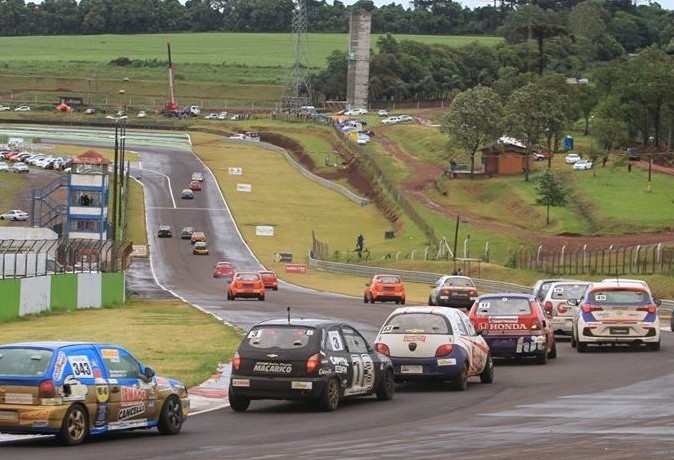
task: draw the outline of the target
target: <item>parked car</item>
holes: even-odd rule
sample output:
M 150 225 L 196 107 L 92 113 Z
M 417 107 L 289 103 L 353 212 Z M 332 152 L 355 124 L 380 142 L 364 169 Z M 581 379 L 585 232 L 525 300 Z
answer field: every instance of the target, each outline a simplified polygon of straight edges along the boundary
M 531 294 L 509 293 L 494 293 L 480 296 L 475 302 L 469 313 L 469 317 L 477 330 L 481 332 L 494 358 L 520 358 L 531 357 L 535 358 L 538 364 L 546 364 L 549 358 L 553 359 L 557 357 L 557 350 L 553 331 L 550 321 L 550 315 L 545 312 L 537 298 Z
M 252 327 L 241 343 L 232 360 L 232 372 L 229 389 L 229 404 L 233 411 L 240 412 L 247 410 L 253 400 L 269 399 L 276 400 L 297 400 L 310 401 L 325 411 L 335 411 L 344 398 L 374 395 L 381 401 L 392 400 L 395 388 L 392 366 L 390 359 L 375 351 L 356 328 L 344 322 L 320 319 L 303 319 L 285 318 L 263 322 Z
M 402 280 L 398 275 L 379 274 L 373 276 L 370 282 L 366 283 L 363 299 L 365 303 L 373 303 L 376 301 L 386 302 L 391 300 L 397 304 L 405 304 L 406 298 L 405 290 Z
M 450 381 L 456 391 L 465 391 L 469 377 L 479 376 L 482 383 L 492 383 L 494 376 L 494 368 L 489 348 L 483 338 L 475 329 L 468 317 L 460 310 L 448 308 L 428 307 L 402 307 L 394 310 L 384 322 L 375 340 L 375 347 L 378 352 L 390 358 L 393 365 L 394 377 L 397 382 L 412 381 Z
M 634 285 L 618 285 L 611 283 L 593 283 L 587 290 L 584 296 L 578 303 L 579 309 L 573 320 L 572 347 L 576 347 L 579 353 L 587 352 L 590 345 L 613 345 L 624 344 L 634 346 L 644 345 L 652 351 L 660 351 L 661 327 L 659 313 L 660 300 L 654 299 L 648 289 L 642 286 Z
M 400 118 L 397 116 L 391 116 L 381 120 L 382 123 L 385 124 L 394 124 L 400 122 Z
M 367 110 L 363 108 L 354 108 L 344 112 L 343 115 L 348 116 L 353 116 L 364 115 L 368 113 L 368 110 Z
M 159 227 L 157 236 L 160 238 L 167 237 L 172 237 L 172 229 L 170 225 L 160 225 Z
M 143 118 L 147 117 L 147 113 L 144 111 L 142 110 L 138 112 L 137 117 L 139 118 Z
M 0 172 L 8 172 L 9 170 L 9 165 L 5 162 L 0 162 Z
M 628 161 L 640 161 L 641 159 L 640 153 L 638 149 L 633 147 L 630 147 L 626 149 L 625 153 L 628 159 Z
M 157 376 L 152 368 L 146 366 L 125 348 L 117 345 L 87 342 L 29 342 L 0 345 L 0 433 L 38 435 L 55 435 L 63 444 L 71 446 L 82 444 L 89 436 L 100 435 L 120 430 L 145 429 L 157 427 L 161 434 L 178 434 L 189 412 L 190 405 L 186 386 L 179 381 Z
M 260 301 L 265 301 L 265 287 L 260 274 L 256 272 L 238 272 L 233 275 L 232 280 L 227 291 L 227 300 L 234 300 L 239 297 L 244 298 L 256 298 Z
M 554 154 L 551 152 L 547 152 L 540 150 L 542 151 L 538 151 L 532 152 L 532 158 L 536 161 L 542 161 L 554 158 Z
M 28 112 L 31 110 L 29 106 L 25 105 L 23 105 L 16 107 L 14 110 L 17 112 Z
M 210 113 L 203 118 L 207 119 L 218 119 L 218 113 Z
M 0 104 L 0 111 L 8 111 L 12 109 L 8 106 L 7 106 Z
M 431 286 L 431 290 L 428 299 L 428 305 L 432 306 L 435 305 L 469 309 L 473 304 L 478 295 L 477 289 L 472 279 L 466 276 L 446 275 L 440 278 Z
M 384 109 L 380 109 L 378 112 L 378 116 L 383 117 L 387 117 L 389 116 L 389 112 L 388 111 Z
M 31 170 L 30 169 L 25 163 L 21 163 L 17 162 L 9 169 L 13 172 L 20 173 L 27 173 Z
M 399 122 L 410 122 L 414 121 L 414 118 L 408 115 L 400 115 L 398 116 Z
M 88 115 L 92 115 L 96 113 L 96 109 L 92 107 L 88 107 L 84 112 L 84 114 Z
M 0 220 L 22 221 L 26 221 L 28 218 L 28 213 L 22 210 L 15 209 L 9 211 L 5 213 L 0 214 Z
M 580 159 L 573 163 L 573 169 L 576 170 L 588 170 L 592 168 L 593 166 L 593 162 L 585 159 Z
M 577 161 L 581 159 L 581 157 L 579 154 L 575 153 L 570 153 L 565 156 L 565 163 L 568 164 L 573 164 L 577 162 Z

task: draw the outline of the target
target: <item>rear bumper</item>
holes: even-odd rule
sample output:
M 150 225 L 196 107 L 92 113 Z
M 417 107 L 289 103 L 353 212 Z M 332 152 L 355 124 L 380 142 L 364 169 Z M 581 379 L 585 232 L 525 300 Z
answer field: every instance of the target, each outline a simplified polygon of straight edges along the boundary
M 306 400 L 317 399 L 322 395 L 327 384 L 328 380 L 324 378 L 289 378 L 279 377 L 269 378 L 247 377 L 232 375 L 230 382 L 230 393 L 234 393 L 238 396 L 253 399 L 294 400 Z
M 546 343 L 547 339 L 545 335 L 528 335 L 524 336 L 484 336 L 485 340 L 489 346 L 492 356 L 498 358 L 513 358 L 533 356 L 538 356 L 542 354 L 546 351 Z
M 569 316 L 570 317 L 560 316 L 553 316 L 551 322 L 554 332 L 558 333 L 571 334 L 573 330 L 573 317 Z
M 580 326 L 578 332 L 578 341 L 586 343 L 656 343 L 660 342 L 660 327 L 659 322 L 655 323 L 650 322 L 646 323 L 618 324 L 588 323 Z
M 68 406 L 47 406 L 25 405 L 16 405 L 0 404 L 0 432 L 14 434 L 54 434 L 59 432 L 61 427 L 64 416 Z
M 236 298 L 257 298 L 261 296 L 264 296 L 265 292 L 264 290 L 260 291 L 242 291 L 232 292 L 232 296 Z
M 464 360 L 453 354 L 449 356 L 441 358 L 399 358 L 391 357 L 393 368 L 395 378 L 399 380 L 446 380 L 458 377 L 462 371 L 464 366 Z

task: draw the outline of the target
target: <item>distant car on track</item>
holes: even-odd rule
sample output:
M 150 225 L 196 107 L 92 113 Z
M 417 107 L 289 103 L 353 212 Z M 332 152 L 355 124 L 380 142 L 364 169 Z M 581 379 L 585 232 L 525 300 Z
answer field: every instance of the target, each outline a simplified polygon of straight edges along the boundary
M 193 191 L 201 191 L 202 189 L 201 182 L 196 180 L 192 180 L 189 185 L 189 189 Z
M 260 301 L 265 301 L 265 287 L 261 275 L 257 272 L 236 272 L 233 277 L 227 291 L 227 300 L 234 300 L 237 298 L 256 298 Z
M 377 301 L 383 302 L 392 301 L 398 304 L 405 304 L 406 300 L 406 295 L 404 286 L 402 280 L 398 275 L 379 274 L 373 276 L 370 282 L 366 283 L 363 297 L 364 303 L 373 303 Z
M 160 238 L 165 237 L 172 237 L 172 230 L 171 226 L 167 225 L 160 225 L 158 231 L 158 235 L 156 235 Z
M 275 291 L 278 290 L 278 278 L 275 272 L 271 271 L 260 271 L 261 278 L 266 289 L 270 289 Z
M 185 228 L 184 226 L 181 232 L 181 239 L 191 239 L 192 236 L 194 232 L 194 228 L 190 226 L 186 226 Z
M 231 262 L 225 261 L 221 261 L 216 263 L 213 272 L 213 278 L 224 278 L 230 281 L 232 280 L 233 276 L 236 271 L 234 266 Z
M 184 199 L 193 199 L 194 197 L 194 193 L 191 189 L 187 188 L 188 189 L 183 189 L 181 193 L 181 198 Z
M 192 244 L 194 244 L 197 242 L 204 242 L 206 241 L 206 237 L 204 232 L 198 231 L 193 231 L 191 236 L 190 239 Z
M 209 250 L 205 241 L 198 241 L 194 243 L 192 253 L 193 251 L 193 255 L 207 255 L 209 254 Z
M 191 177 L 191 181 L 197 181 L 202 182 L 204 179 L 203 173 L 199 172 L 194 172 Z
M 435 305 L 469 309 L 473 304 L 478 295 L 477 289 L 472 279 L 466 276 L 450 275 L 445 275 L 438 279 L 431 287 L 428 300 L 428 305 Z

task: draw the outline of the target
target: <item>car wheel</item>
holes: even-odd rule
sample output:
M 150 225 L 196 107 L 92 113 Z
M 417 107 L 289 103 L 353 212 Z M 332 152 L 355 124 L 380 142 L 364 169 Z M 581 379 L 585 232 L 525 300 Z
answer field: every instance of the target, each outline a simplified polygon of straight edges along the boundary
M 228 291 L 227 294 L 227 300 L 234 300 L 234 297 L 230 291 Z
M 0 216 L 0 220 L 5 220 L 5 217 L 4 216 Z
M 365 294 L 363 299 L 364 303 L 368 303 L 368 298 Z
M 340 387 L 339 380 L 333 377 L 328 383 L 325 388 L 319 400 L 319 404 L 321 409 L 328 412 L 336 410 L 338 407 L 340 399 Z
M 464 365 L 460 374 L 453 382 L 452 389 L 456 391 L 464 391 L 467 389 L 468 377 L 468 368 L 469 366 L 467 362 Z
M 587 343 L 585 343 L 578 341 L 577 344 L 577 349 L 578 353 L 585 353 L 587 350 Z
M 393 398 L 395 390 L 395 385 L 393 371 L 389 369 L 385 371 L 379 386 L 376 392 L 376 396 L 378 400 L 383 401 L 390 400 Z
M 278 287 L 273 287 L 272 290 L 274 291 L 278 291 Z
M 544 350 L 536 357 L 537 364 L 543 365 L 547 364 L 549 355 L 549 351 L 546 343 Z
M 405 305 L 405 299 L 403 298 L 400 303 L 403 305 Z
M 265 300 L 265 296 L 263 295 L 259 295 L 258 299 L 259 301 L 263 301 Z
M 245 412 L 248 408 L 250 404 L 250 399 L 242 396 L 237 395 L 236 393 L 231 391 L 231 386 L 230 388 L 229 394 L 228 398 L 231 409 L 237 412 Z
M 552 347 L 548 353 L 548 358 L 551 359 L 556 359 L 557 357 L 556 341 L 555 343 L 554 341 Z
M 494 376 L 494 369 L 492 357 L 489 353 L 484 368 L 480 375 L 480 379 L 481 383 L 492 383 Z
M 184 419 L 180 400 L 174 396 L 170 396 L 165 402 L 162 408 L 158 422 L 158 429 L 161 434 L 168 435 L 178 434 L 181 430 Z
M 395 300 L 395 304 L 397 305 L 401 303 L 400 302 L 399 300 Z
M 660 349 L 660 342 L 655 342 L 657 343 L 653 343 L 649 344 L 649 347 L 651 351 L 659 351 Z
M 374 296 L 370 296 L 369 301 L 372 305 L 373 304 L 375 303 L 375 299 Z
M 432 298 L 433 297 L 429 296 L 427 304 L 429 305 L 427 306 L 433 306 L 434 304 L 432 300 Z
M 58 435 L 59 440 L 65 445 L 70 446 L 80 445 L 88 435 L 88 418 L 86 410 L 81 405 L 74 405 L 69 408 L 64 417 L 60 431 Z
M 574 332 L 572 332 L 570 344 L 572 348 L 576 348 L 577 344 L 577 342 L 576 337 Z

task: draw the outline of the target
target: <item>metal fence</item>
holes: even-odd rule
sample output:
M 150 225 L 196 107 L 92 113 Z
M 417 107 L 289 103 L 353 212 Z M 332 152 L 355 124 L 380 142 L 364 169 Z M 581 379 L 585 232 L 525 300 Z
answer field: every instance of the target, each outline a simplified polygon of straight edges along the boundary
M 514 268 L 537 271 L 554 275 L 617 275 L 635 275 L 668 274 L 674 273 L 674 246 L 667 246 L 661 243 L 656 245 L 614 248 L 591 250 L 584 248 L 572 251 L 561 250 L 545 252 L 540 249 L 536 251 L 525 249 L 515 252 L 512 259 Z
M 71 239 L 25 240 L 5 239 L 0 241 L 0 279 L 11 278 L 20 278 L 62 273 L 95 272 L 117 272 L 125 270 L 128 266 L 132 249 L 131 242 L 117 242 L 105 240 Z

